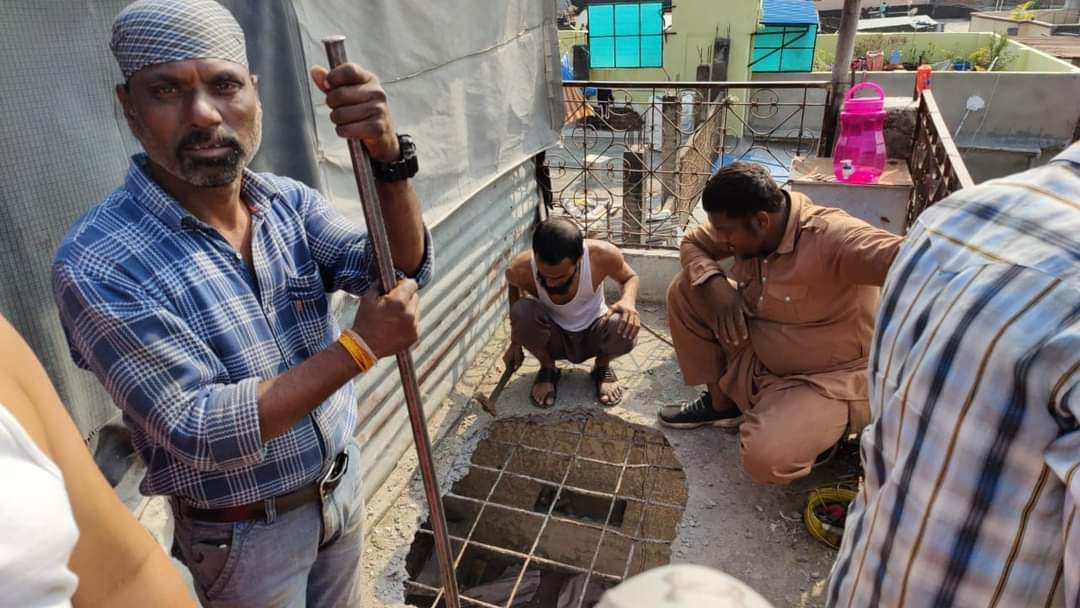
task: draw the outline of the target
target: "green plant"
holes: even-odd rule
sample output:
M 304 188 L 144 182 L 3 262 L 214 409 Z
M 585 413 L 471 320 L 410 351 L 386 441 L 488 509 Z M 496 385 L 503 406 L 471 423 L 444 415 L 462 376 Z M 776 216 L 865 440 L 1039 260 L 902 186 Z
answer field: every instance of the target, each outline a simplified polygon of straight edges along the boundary
M 1034 11 L 1028 10 L 1035 4 L 1035 0 L 1030 0 L 1015 6 L 1009 13 L 1009 18 L 1018 21 L 1031 21 L 1035 19 L 1036 15 Z
M 831 71 L 835 62 L 835 58 L 834 54 L 818 47 L 815 51 L 813 62 L 813 71 L 819 72 L 824 71 Z
M 922 51 L 916 51 L 917 55 L 915 63 L 920 64 L 934 63 L 935 61 L 939 61 L 944 58 L 944 54 L 939 55 L 939 51 L 936 45 L 931 41 Z
M 989 67 L 991 61 L 990 56 L 990 47 L 981 47 L 969 55 L 970 62 L 977 67 L 985 69 Z
M 883 50 L 884 35 L 880 34 L 871 34 L 873 35 L 857 36 L 852 56 L 857 58 L 865 56 L 867 52 L 872 51 Z
M 984 70 L 1002 70 L 1016 58 L 1016 54 L 1009 49 L 1009 38 L 1005 35 L 996 35 L 988 46 L 981 47 L 969 55 L 969 59 L 972 64 Z

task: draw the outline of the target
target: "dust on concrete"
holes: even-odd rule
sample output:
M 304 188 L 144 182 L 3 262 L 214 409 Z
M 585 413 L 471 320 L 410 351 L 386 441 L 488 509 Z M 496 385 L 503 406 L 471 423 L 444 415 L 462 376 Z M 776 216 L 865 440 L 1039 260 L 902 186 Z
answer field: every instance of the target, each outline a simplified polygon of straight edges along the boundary
M 695 397 L 699 388 L 684 386 L 671 347 L 649 331 L 641 331 L 635 351 L 617 360 L 614 366 L 627 392 L 621 405 L 602 409 L 596 400 L 588 366 L 565 366 L 556 407 L 542 412 L 531 405 L 529 391 L 537 365 L 531 357 L 509 383 L 496 405 L 499 418 L 539 414 L 559 418 L 601 410 L 631 423 L 661 430 L 670 443 L 686 474 L 689 493 L 687 505 L 672 548 L 672 563 L 693 563 L 715 568 L 746 582 L 776 606 L 824 606 L 825 583 L 836 552 L 809 537 L 800 518 L 808 491 L 852 472 L 843 463 L 821 467 L 809 477 L 786 487 L 764 486 L 750 481 L 739 468 L 737 435 L 710 429 L 679 431 L 658 426 L 655 415 L 657 406 Z M 416 455 L 410 451 L 368 505 L 368 521 L 362 565 L 364 607 L 404 606 L 405 558 L 420 522 L 428 517 L 422 486 L 416 474 Z M 467 473 L 472 452 L 488 430 L 493 419 L 469 399 L 474 392 L 489 393 L 502 370 L 501 355 L 507 342 L 507 327 L 500 328 L 450 397 L 449 411 L 459 415 L 433 422 L 432 435 L 437 438 L 434 453 L 443 492 Z M 641 304 L 642 321 L 664 337 L 668 330 L 661 305 Z

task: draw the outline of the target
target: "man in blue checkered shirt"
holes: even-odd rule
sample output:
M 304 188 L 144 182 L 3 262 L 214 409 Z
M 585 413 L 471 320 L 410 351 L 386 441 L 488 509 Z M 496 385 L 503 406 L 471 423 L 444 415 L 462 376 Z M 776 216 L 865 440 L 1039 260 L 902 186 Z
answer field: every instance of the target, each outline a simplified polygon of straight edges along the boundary
M 377 359 L 408 347 L 417 339 L 417 286 L 431 277 L 431 247 L 417 198 L 407 179 L 417 171 L 411 141 L 394 134 L 384 91 L 374 76 L 355 65 L 312 69 L 312 80 L 325 95 L 339 136 L 361 140 L 373 158 L 394 261 L 405 278 L 384 298 L 374 295 L 372 248 L 365 232 L 330 208 L 318 192 L 287 178 L 246 170 L 261 136 L 261 109 L 254 75 L 249 73 L 243 33 L 230 13 L 212 0 L 138 0 L 114 21 L 111 47 L 126 80 L 116 91 L 129 125 L 146 152 L 133 157 L 125 183 L 76 222 L 60 246 L 53 268 L 54 291 L 75 362 L 97 375 L 119 407 L 147 470 L 141 492 L 170 496 L 176 521 L 173 553 L 190 568 L 197 592 L 205 606 L 357 606 L 363 511 L 355 433 L 357 399 L 350 382 Z M 328 309 L 327 292 L 338 290 L 363 296 L 351 329 L 339 330 Z

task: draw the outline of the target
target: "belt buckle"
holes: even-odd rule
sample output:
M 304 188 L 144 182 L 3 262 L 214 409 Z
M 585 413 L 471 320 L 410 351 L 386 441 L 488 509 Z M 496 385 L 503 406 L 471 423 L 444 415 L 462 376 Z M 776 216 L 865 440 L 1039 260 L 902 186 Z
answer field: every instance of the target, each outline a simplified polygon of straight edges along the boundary
M 335 459 L 329 470 L 319 482 L 319 491 L 320 497 L 324 497 L 333 490 L 343 477 L 347 470 L 349 458 L 347 451 L 342 451 Z

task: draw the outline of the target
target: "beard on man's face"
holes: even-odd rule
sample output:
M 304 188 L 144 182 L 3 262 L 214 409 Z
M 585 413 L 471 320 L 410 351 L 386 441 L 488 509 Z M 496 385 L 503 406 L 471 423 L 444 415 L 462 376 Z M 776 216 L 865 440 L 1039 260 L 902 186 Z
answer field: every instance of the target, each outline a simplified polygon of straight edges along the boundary
M 549 294 L 562 295 L 567 293 L 573 285 L 577 276 L 577 271 L 576 268 L 573 274 L 563 283 L 555 285 L 550 285 L 538 271 L 536 276 L 539 283 Z
M 240 142 L 235 137 L 228 135 L 216 135 L 209 131 L 192 131 L 182 138 L 176 147 L 175 154 L 181 177 L 194 185 L 212 187 L 223 186 L 233 182 L 240 174 L 246 165 L 247 154 Z M 225 155 L 215 158 L 194 158 L 187 154 L 186 148 L 199 145 L 211 145 L 230 148 Z

